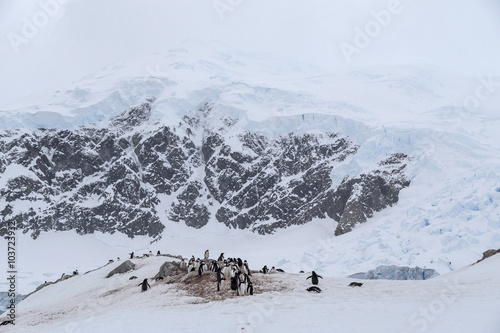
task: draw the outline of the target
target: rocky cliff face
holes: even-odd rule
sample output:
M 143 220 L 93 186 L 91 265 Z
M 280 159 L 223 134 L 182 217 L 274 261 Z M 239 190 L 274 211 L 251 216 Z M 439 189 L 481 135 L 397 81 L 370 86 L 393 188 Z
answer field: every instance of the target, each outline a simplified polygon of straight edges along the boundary
M 149 120 L 155 100 L 150 99 L 112 119 L 107 127 L 88 126 L 73 130 L 40 129 L 36 131 L 8 130 L 0 133 L 0 197 L 1 235 L 7 234 L 7 222 L 15 222 L 18 229 L 36 238 L 44 230 L 74 230 L 82 234 L 98 231 L 110 233 L 120 232 L 132 237 L 137 235 L 160 236 L 164 228 L 162 220 L 169 219 L 199 229 L 213 219 L 232 228 L 250 229 L 263 234 L 292 225 L 304 224 L 315 218 L 331 219 L 337 235 L 348 232 L 358 223 L 364 222 L 376 212 L 397 203 L 399 191 L 410 184 L 404 173 L 408 156 L 398 153 L 383 157 L 374 170 L 351 177 L 346 176 L 340 184 L 333 184 L 331 175 L 336 172 L 337 165 L 357 153 L 359 146 L 340 133 L 331 132 L 291 133 L 272 136 L 244 129 L 239 123 L 239 119 L 226 116 L 214 117 L 212 113 L 213 104 L 207 104 L 177 124 L 152 124 Z

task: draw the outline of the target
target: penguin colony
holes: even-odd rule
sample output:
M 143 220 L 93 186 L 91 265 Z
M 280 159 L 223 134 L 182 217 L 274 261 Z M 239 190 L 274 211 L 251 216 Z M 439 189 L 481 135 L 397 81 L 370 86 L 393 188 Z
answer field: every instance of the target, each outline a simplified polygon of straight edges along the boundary
M 216 282 L 215 291 L 219 292 L 230 287 L 230 290 L 235 291 L 238 296 L 249 295 L 253 295 L 254 291 L 251 279 L 251 272 L 249 268 L 247 260 L 243 260 L 240 258 L 225 258 L 224 253 L 220 254 L 217 260 L 209 259 L 209 250 L 206 250 L 204 254 L 204 259 L 196 258 L 193 255 L 189 260 L 186 258 L 182 259 L 180 266 L 180 270 L 186 270 L 188 275 L 193 274 L 201 276 L 206 272 L 214 272 L 216 277 Z
M 247 260 L 243 260 L 240 258 L 225 258 L 223 253 L 220 254 L 217 260 L 209 259 L 209 250 L 205 250 L 203 257 L 204 259 L 199 258 L 195 259 L 194 254 L 190 259 L 184 258 L 181 261 L 179 266 L 181 270 L 187 270 L 187 276 L 197 275 L 201 276 L 206 272 L 215 272 L 216 280 L 215 292 L 219 292 L 228 288 L 232 291 L 236 291 L 236 295 L 241 296 L 246 294 L 250 295 L 254 294 L 253 284 L 250 278 L 252 274 L 249 268 Z M 319 278 L 324 279 L 313 270 L 312 274 L 305 279 L 307 280 L 311 279 L 312 286 L 306 289 L 309 292 L 321 293 L 323 291 L 317 286 L 319 283 Z M 276 269 L 273 265 L 270 270 L 265 264 L 259 272 L 263 274 L 284 273 L 283 269 Z M 131 259 L 139 259 L 153 256 L 152 250 L 147 253 L 140 256 L 135 256 L 134 252 L 129 253 Z M 141 288 L 141 292 L 146 292 L 150 287 L 147 277 L 139 285 Z M 361 287 L 364 283 L 353 282 L 348 285 L 351 287 Z M 68 277 L 64 272 L 59 280 L 63 281 Z M 78 270 L 75 270 L 69 277 L 79 275 Z M 156 283 L 164 278 L 160 276 L 155 279 Z M 137 279 L 137 276 L 132 276 L 128 279 Z M 161 256 L 160 250 L 155 255 Z M 113 262 L 113 260 L 109 260 L 108 264 Z M 117 261 L 121 260 L 118 256 Z M 304 271 L 299 272 L 304 274 Z

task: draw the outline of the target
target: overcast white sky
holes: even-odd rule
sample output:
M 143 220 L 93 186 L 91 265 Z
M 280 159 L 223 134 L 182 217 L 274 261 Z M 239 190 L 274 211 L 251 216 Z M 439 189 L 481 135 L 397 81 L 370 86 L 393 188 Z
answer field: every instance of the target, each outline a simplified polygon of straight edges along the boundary
M 216 41 L 249 52 L 266 53 L 312 63 L 324 67 L 328 73 L 338 68 L 351 68 L 376 64 L 425 63 L 474 75 L 500 74 L 500 0 L 400 0 L 396 10 L 384 24 L 377 23 L 372 12 L 389 11 L 390 3 L 398 0 L 159 0 L 0 0 L 0 106 L 35 93 L 67 87 L 69 83 L 95 71 L 107 64 L 124 61 L 175 48 L 186 40 L 207 42 Z M 339 46 L 349 44 L 355 47 L 356 27 L 362 29 L 371 28 L 370 44 L 358 48 L 360 53 L 352 54 L 351 62 L 347 61 Z

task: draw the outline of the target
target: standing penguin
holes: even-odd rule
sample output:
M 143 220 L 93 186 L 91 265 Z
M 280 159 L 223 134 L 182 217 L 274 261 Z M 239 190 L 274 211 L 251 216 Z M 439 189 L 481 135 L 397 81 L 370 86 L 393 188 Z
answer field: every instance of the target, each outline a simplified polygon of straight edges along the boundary
M 247 284 L 247 292 L 249 295 L 253 295 L 253 285 L 251 281 L 249 280 Z
M 267 274 L 269 272 L 269 268 L 268 270 L 267 265 L 264 265 L 264 266 L 261 271 L 263 274 Z
M 251 276 L 251 274 L 250 270 L 248 266 L 247 260 L 244 260 L 244 264 L 243 265 L 247 275 Z
M 218 271 L 219 267 L 219 265 L 217 261 L 213 260 L 211 264 L 211 271 L 216 272 Z
M 244 274 L 239 274 L 238 285 L 237 291 L 237 295 L 242 296 L 244 295 L 247 290 L 248 275 L 243 273 Z
M 235 274 L 234 275 L 231 279 L 231 290 L 237 290 L 238 288 L 239 274 L 240 274 L 239 272 Z
M 134 252 L 131 252 L 130 255 L 130 259 L 133 259 L 134 257 Z
M 225 279 L 224 274 L 223 274 L 221 269 L 219 268 L 217 271 L 217 291 L 221 291 L 224 287 L 224 281 Z
M 203 273 L 205 265 L 204 261 L 201 261 L 201 263 L 198 268 L 198 275 L 200 275 L 200 277 Z
M 316 274 L 315 271 L 312 271 L 312 275 L 306 278 L 306 280 L 310 278 L 312 278 L 312 283 L 313 285 L 317 285 L 319 282 L 318 277 L 322 279 L 324 279 L 321 276 Z
M 206 250 L 204 254 L 204 259 L 207 260 L 208 260 L 209 256 L 209 250 Z
M 224 261 L 224 253 L 221 253 L 221 254 L 218 259 L 218 261 Z
M 142 283 L 137 286 L 142 286 L 141 290 L 142 288 L 141 292 L 147 291 L 148 287 L 151 288 L 151 287 L 147 281 L 147 277 L 146 279 L 144 279 Z

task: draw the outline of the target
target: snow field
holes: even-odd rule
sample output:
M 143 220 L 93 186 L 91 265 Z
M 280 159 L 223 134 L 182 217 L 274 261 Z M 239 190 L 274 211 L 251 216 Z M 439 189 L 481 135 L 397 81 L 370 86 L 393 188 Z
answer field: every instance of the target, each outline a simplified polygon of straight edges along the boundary
M 320 332 L 328 331 L 343 332 L 471 332 L 496 333 L 500 327 L 500 295 L 494 291 L 500 289 L 500 256 L 494 256 L 482 262 L 430 280 L 422 281 L 399 281 L 363 280 L 363 287 L 349 287 L 350 279 L 325 277 L 318 282 L 323 293 L 309 293 L 305 289 L 311 285 L 306 274 L 278 273 L 264 277 L 276 291 L 225 299 L 221 301 L 211 301 L 190 295 L 175 284 L 165 284 L 161 281 L 150 283 L 152 288 L 143 293 L 137 285 L 143 276 L 153 277 L 167 257 L 155 257 L 133 260 L 137 266 L 135 270 L 106 279 L 107 273 L 117 266 L 117 262 L 85 275 L 77 276 L 44 288 L 18 305 L 18 317 L 15 327 L 7 326 L 5 332 L 134 332 L 139 331 L 158 332 L 162 331 L 177 332 Z M 137 280 L 127 280 L 132 275 L 138 276 Z M 259 273 L 255 273 L 253 280 L 257 281 Z M 253 284 L 258 291 L 259 285 Z

